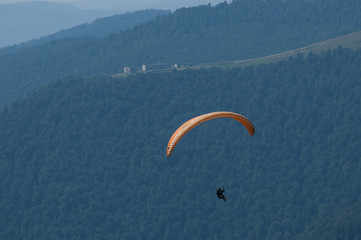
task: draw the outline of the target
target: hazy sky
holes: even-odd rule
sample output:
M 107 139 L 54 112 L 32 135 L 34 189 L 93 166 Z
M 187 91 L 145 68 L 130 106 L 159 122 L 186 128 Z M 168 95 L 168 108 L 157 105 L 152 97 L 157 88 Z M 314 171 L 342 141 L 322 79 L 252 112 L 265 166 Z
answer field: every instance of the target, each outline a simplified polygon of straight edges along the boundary
M 181 7 L 187 7 L 211 3 L 209 4 L 215 5 L 221 2 L 224 2 L 224 0 L 0 0 L 0 4 L 3 3 L 10 3 L 25 2 L 40 1 L 60 3 L 67 3 L 76 6 L 80 8 L 89 9 L 95 9 L 107 11 L 129 11 L 147 9 L 151 8 L 164 9 L 169 9 L 174 10 Z

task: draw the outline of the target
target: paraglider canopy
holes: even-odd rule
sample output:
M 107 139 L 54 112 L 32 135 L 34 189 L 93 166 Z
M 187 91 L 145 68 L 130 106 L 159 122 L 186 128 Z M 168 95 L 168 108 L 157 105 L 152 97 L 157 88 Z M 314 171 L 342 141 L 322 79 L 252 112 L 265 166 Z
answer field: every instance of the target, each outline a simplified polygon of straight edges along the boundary
M 223 111 L 221 112 L 214 112 L 198 116 L 189 120 L 180 126 L 173 134 L 170 139 L 168 143 L 167 150 L 167 156 L 169 157 L 172 153 L 175 147 L 182 137 L 192 129 L 200 124 L 204 122 L 212 119 L 225 117 L 230 118 L 232 118 L 238 121 L 245 126 L 248 131 L 250 135 L 254 135 L 255 131 L 255 129 L 252 123 L 245 117 L 239 114 L 231 112 L 227 112 Z

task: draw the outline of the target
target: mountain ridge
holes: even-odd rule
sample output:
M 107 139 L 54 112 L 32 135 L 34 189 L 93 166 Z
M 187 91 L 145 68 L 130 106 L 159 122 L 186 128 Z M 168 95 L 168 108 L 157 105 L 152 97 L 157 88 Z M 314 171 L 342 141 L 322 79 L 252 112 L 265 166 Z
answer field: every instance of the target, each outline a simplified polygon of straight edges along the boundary
M 66 28 L 72 27 L 83 23 L 92 21 L 99 17 L 107 16 L 109 13 L 96 10 L 83 10 L 67 4 L 46 2 L 31 2 L 0 4 L 0 31 L 3 33 L 0 41 L 0 48 L 22 43 L 30 40 L 39 38 L 49 34 L 51 34 Z
M 310 44 L 357 31 L 361 28 L 361 6 L 352 1 L 346 1 L 336 0 L 331 2 L 323 1 L 283 1 L 279 0 L 265 1 L 258 0 L 250 2 L 245 0 L 238 0 L 231 3 L 222 3 L 215 6 L 206 5 L 197 7 L 180 9 L 169 15 L 160 17 L 152 21 L 101 39 L 87 38 L 74 38 L 54 41 L 10 55 L 0 55 L 0 105 L 4 106 L 14 100 L 23 97 L 47 83 L 70 75 L 82 77 L 103 74 L 115 74 L 123 71 L 124 67 L 138 67 L 143 64 L 174 63 L 196 64 L 238 60 L 261 57 L 305 46 Z M 321 16 L 318 12 L 325 12 Z
M 111 34 L 117 33 L 126 29 L 131 28 L 138 24 L 144 23 L 151 20 L 157 16 L 165 15 L 170 13 L 170 11 L 153 9 L 146 10 L 142 10 L 133 12 L 128 12 L 123 14 L 119 14 L 98 18 L 91 22 L 79 25 L 66 29 L 61 30 L 55 33 L 45 36 L 40 37 L 39 39 L 33 40 L 28 41 L 21 44 L 1 49 L 2 54 L 8 54 L 15 53 L 22 50 L 38 46 L 47 43 L 47 42 L 59 40 L 67 38 L 71 38 L 92 37 L 101 38 Z

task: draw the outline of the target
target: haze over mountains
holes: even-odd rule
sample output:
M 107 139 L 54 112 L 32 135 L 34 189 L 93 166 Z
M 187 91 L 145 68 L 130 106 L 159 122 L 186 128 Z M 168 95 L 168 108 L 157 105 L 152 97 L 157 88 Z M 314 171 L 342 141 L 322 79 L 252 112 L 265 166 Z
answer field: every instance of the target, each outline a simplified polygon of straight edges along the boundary
M 69 4 L 85 9 L 99 9 L 105 11 L 113 10 L 130 11 L 149 9 L 175 10 L 178 8 L 186 7 L 190 7 L 194 6 L 211 4 L 215 5 L 225 1 L 223 0 L 180 0 L 182 1 L 176 0 L 134 0 L 130 1 L 126 0 L 105 0 L 101 2 L 97 0 L 83 0 L 81 1 L 70 1 Z
M 72 38 L 91 37 L 100 38 L 105 37 L 110 34 L 118 33 L 125 30 L 133 27 L 141 23 L 144 23 L 153 19 L 158 16 L 170 14 L 172 12 L 168 10 L 158 10 L 153 9 L 149 10 L 136 11 L 129 13 L 119 14 L 107 17 L 97 19 L 90 23 L 86 23 L 67 29 L 62 30 L 53 34 L 42 37 L 38 39 L 29 41 L 21 44 L 3 49 L 3 53 L 8 51 L 9 52 L 16 52 L 22 50 L 20 49 L 29 48 L 46 43 L 48 42 L 66 38 Z
M 163 1 L 113 1 L 109 0 L 103 1 L 94 0 L 80 1 L 66 1 L 65 3 L 53 2 L 49 1 L 26 1 L 22 2 L 18 1 L 8 2 L 4 3 L 0 0 L 0 30 L 1 34 L 0 43 L 0 48 L 24 42 L 35 39 L 82 24 L 91 22 L 97 18 L 137 11 L 149 9 L 175 10 L 178 8 L 189 6 L 196 6 L 202 4 L 218 4 L 221 0 L 214 0 L 170 1 L 171 0 Z
M 69 30 L 66 37 L 44 38 L 44 42 L 0 49 L 0 239 L 193 239 L 275 239 L 280 240 L 361 239 L 361 54 L 359 34 L 353 34 L 352 46 L 325 48 L 317 53 L 295 54 L 280 61 L 243 67 L 221 68 L 214 62 L 231 61 L 263 56 L 300 47 L 361 30 L 361 5 L 359 1 L 326 1 L 238 0 L 228 4 L 179 9 L 125 30 L 114 32 L 114 26 L 124 18 L 112 17 Z M 257 133 L 251 137 L 238 122 L 231 119 L 214 119 L 190 131 L 179 143 L 170 158 L 165 157 L 167 142 L 172 133 L 188 119 L 211 111 L 230 111 L 239 113 L 251 119 Z M 155 72 L 137 71 L 141 64 L 170 64 L 179 63 L 192 64 L 213 63 L 213 67 L 186 68 Z M 227 203 L 215 196 L 215 187 L 226 187 Z M 134 74 L 120 74 L 125 66 L 131 67 Z M 96 35 L 81 35 L 85 31 Z
M 97 18 L 106 16 L 112 14 L 97 10 L 85 10 L 71 6 L 72 5 L 44 2 L 31 2 L 27 3 L 0 4 L 0 30 L 1 34 L 0 43 L 0 48 L 3 47 L 39 38 L 56 32 L 65 29 L 84 23 L 93 21 Z

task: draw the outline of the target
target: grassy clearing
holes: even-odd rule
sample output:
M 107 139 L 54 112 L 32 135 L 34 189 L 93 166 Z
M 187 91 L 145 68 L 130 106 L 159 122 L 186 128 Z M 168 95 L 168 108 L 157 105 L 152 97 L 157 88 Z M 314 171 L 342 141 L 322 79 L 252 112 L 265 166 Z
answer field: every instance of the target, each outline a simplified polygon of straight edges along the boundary
M 320 53 L 338 48 L 340 46 L 344 48 L 349 48 L 355 50 L 361 48 L 361 31 L 357 32 L 324 41 L 306 46 L 301 48 L 295 49 L 280 53 L 258 58 L 241 60 L 240 61 L 224 62 L 205 64 L 194 66 L 191 68 L 199 68 L 203 67 L 208 68 L 215 67 L 226 68 L 243 67 L 252 65 L 265 64 L 277 62 L 299 54 L 307 55 L 310 52 L 316 53 Z

